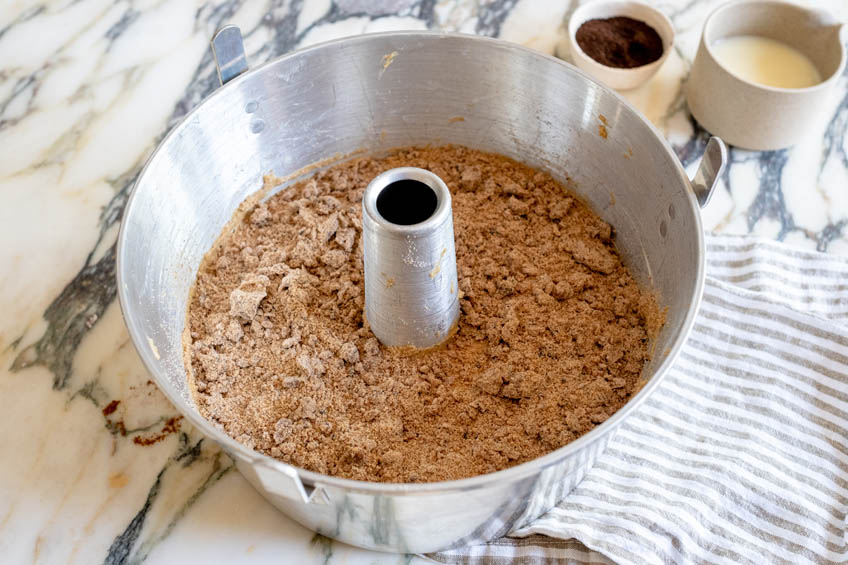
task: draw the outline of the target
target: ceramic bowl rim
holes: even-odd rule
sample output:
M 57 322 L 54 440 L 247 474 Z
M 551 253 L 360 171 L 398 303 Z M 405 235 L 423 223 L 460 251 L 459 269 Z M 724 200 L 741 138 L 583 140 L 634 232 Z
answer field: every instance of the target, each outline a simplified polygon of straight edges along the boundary
M 635 0 L 598 0 L 580 5 L 571 15 L 568 22 L 568 38 L 573 50 L 577 51 L 580 55 L 605 72 L 621 78 L 651 69 L 653 75 L 653 69 L 658 69 L 668 57 L 674 45 L 675 33 L 673 24 L 666 14 L 651 5 Z M 663 41 L 663 53 L 657 60 L 640 66 L 628 68 L 615 67 L 606 65 L 594 59 L 585 52 L 579 45 L 575 36 L 580 26 L 591 18 L 578 17 L 600 6 L 616 6 L 626 7 L 636 6 L 658 16 L 663 23 L 665 28 L 655 30 Z M 626 14 L 621 14 L 629 18 Z

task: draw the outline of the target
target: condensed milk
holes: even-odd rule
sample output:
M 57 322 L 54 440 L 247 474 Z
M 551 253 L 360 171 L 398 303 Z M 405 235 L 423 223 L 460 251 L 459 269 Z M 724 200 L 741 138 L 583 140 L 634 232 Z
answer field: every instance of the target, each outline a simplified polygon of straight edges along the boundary
M 729 71 L 740 78 L 766 86 L 785 88 L 806 88 L 820 83 L 822 78 L 818 70 L 809 58 L 800 51 L 785 43 L 770 38 L 752 35 L 744 35 L 721 39 L 712 44 L 711 48 L 717 61 Z

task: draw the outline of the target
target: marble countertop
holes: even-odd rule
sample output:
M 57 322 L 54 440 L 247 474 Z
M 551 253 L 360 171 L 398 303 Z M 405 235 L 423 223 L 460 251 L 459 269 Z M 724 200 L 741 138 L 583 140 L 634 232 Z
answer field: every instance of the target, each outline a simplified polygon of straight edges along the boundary
M 496 36 L 550 53 L 562 52 L 563 20 L 578 2 L 530 0 L 61 0 L 5 3 L 0 8 L 0 265 L 0 496 L 0 554 L 5 563 L 151 563 L 196 562 L 389 563 L 419 561 L 418 557 L 377 554 L 352 548 L 311 533 L 275 511 L 233 469 L 230 460 L 183 421 L 150 380 L 128 337 L 115 296 L 115 241 L 124 203 L 140 167 L 165 133 L 215 88 L 217 80 L 207 41 L 217 27 L 230 22 L 241 27 L 252 66 L 307 44 L 364 32 L 432 28 Z M 848 254 L 848 73 L 821 122 L 795 149 L 762 153 L 734 150 L 720 189 L 703 214 L 707 228 L 726 233 L 754 233 L 833 253 Z M 681 93 L 706 15 L 720 0 L 667 0 L 655 4 L 671 17 L 677 32 L 675 49 L 655 78 L 625 96 L 665 133 L 690 173 L 696 165 L 708 135 L 689 116 Z M 815 1 L 848 22 L 848 3 L 840 0 Z

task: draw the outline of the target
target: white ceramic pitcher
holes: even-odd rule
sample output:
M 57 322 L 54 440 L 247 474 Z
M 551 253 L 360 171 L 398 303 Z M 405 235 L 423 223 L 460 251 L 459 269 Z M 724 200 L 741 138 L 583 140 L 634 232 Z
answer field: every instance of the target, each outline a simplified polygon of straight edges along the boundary
M 687 101 L 693 115 L 702 126 L 728 143 L 745 149 L 768 150 L 784 148 L 795 144 L 828 106 L 828 102 L 846 65 L 846 49 L 844 44 L 848 39 L 848 27 L 821 10 L 808 9 L 789 3 L 771 0 L 747 0 L 721 5 L 707 19 L 686 90 Z M 744 35 L 762 36 L 783 42 L 799 50 L 811 60 L 824 80 L 812 87 L 795 89 L 771 87 L 751 82 L 734 75 L 718 62 L 711 48 L 717 40 Z

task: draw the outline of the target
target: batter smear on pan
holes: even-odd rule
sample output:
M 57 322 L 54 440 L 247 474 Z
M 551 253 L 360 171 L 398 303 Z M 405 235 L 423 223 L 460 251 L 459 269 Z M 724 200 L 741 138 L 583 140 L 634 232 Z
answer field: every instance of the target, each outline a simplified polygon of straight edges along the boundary
M 649 355 L 649 343 L 664 321 L 652 294 L 640 288 L 618 258 L 611 227 L 548 175 L 501 156 L 456 146 L 398 149 L 385 158 L 359 158 L 335 165 L 259 204 L 209 252 L 201 265 L 189 307 L 186 356 L 200 413 L 243 444 L 294 465 L 330 475 L 377 482 L 420 482 L 456 479 L 497 471 L 541 456 L 580 437 L 611 416 L 639 389 L 642 368 Z M 443 179 L 452 193 L 461 312 L 457 334 L 436 350 L 413 352 L 382 347 L 363 320 L 361 198 L 368 183 L 381 172 L 404 165 L 428 169 Z M 273 177 L 265 177 L 266 189 L 280 182 Z

